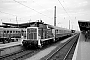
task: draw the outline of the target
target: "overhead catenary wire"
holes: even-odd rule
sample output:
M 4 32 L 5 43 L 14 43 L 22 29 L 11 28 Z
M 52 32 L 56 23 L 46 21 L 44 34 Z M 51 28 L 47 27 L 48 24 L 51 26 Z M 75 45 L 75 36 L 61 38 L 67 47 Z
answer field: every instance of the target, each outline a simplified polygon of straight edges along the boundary
M 71 21 L 72 27 L 73 30 L 73 23 Z M 64 0 L 63 1 L 66 6 L 67 8 L 67 6 Z M 74 19 L 76 20 L 76 15 Z M 67 9 L 69 10 L 68 7 Z M 74 12 L 76 13 L 75 10 Z
M 66 4 L 64 0 L 62 1 Z M 73 11 L 76 13 L 78 12 Z M 76 20 L 76 15 L 75 18 Z M 69 9 L 68 8 L 68 10 L 69 10 Z
M 32 0 L 33 2 L 34 4 L 35 2 L 36 1 Z M 40 4 L 36 3 L 37 4 L 42 7 Z
M 0 11 L 2 13 L 14 16 L 15 18 L 16 16 L 16 21 L 18 25 L 17 16 L 16 15 L 4 12 Z M 2 19 L 1 20 L 2 22 Z
M 40 12 L 39 12 L 36 10 L 32 8 L 30 8 L 30 7 L 23 4 L 15 0 L 12 0 L 20 4 L 21 5 L 22 5 L 38 13 L 51 19 L 54 19 L 50 17 L 49 17 L 46 15 Z
M 64 4 L 66 4 L 64 0 L 63 0 Z M 69 10 L 68 7 L 67 9 Z M 76 20 L 76 15 L 75 18 Z M 76 13 L 76 12 L 75 11 L 75 13 Z
M 33 2 L 34 3 L 38 5 L 39 7 L 43 7 L 43 6 L 37 3 L 33 0 L 32 0 Z M 48 9 L 44 9 L 47 11 L 48 11 Z
M 65 12 L 66 12 L 70 19 L 71 19 L 71 18 L 64 7 L 61 2 L 60 0 L 58 0 L 58 1 L 63 8 Z
M 0 11 L 2 13 L 14 16 L 16 17 L 16 15 L 4 12 Z
M 63 8 L 65 12 L 66 12 L 69 17 L 71 20 L 71 18 L 64 7 L 61 2 L 60 0 L 58 0 L 58 1 Z M 69 30 L 70 28 L 70 20 L 69 21 Z M 63 0 L 63 2 L 64 2 L 64 1 Z

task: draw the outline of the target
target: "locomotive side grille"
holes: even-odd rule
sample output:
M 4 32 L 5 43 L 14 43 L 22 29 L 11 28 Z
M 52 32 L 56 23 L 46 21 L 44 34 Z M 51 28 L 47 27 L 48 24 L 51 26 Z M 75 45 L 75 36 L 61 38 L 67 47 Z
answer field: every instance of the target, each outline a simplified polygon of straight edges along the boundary
M 29 39 L 36 40 L 37 38 L 37 29 L 35 28 L 28 28 L 27 31 L 27 39 Z

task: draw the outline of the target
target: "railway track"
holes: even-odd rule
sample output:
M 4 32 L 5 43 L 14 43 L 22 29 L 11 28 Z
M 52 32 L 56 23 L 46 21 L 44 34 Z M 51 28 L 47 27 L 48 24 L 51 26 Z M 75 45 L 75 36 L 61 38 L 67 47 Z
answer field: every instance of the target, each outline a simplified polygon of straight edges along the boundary
M 0 57 L 0 60 L 21 60 L 26 58 L 27 57 L 24 57 L 29 55 L 29 57 L 37 53 L 38 51 L 39 53 L 39 49 L 35 50 L 23 50 L 9 55 L 3 56 Z
M 73 44 L 75 45 L 72 45 L 71 49 L 69 50 L 65 58 L 63 59 L 66 60 L 72 60 L 73 55 L 76 47 L 77 41 Z
M 25 50 L 25 49 L 15 53 L 8 55 L 0 57 L 0 60 L 23 60 L 34 55 L 40 51 L 48 47 L 49 46 L 51 45 L 48 45 L 44 47 L 45 48 L 34 50 L 36 49 L 32 50 L 34 49 L 30 50 L 32 49 L 28 50 Z
M 73 59 L 69 56 L 73 56 L 73 53 L 78 40 L 79 34 L 76 35 L 76 36 L 67 42 L 59 48 L 52 53 L 52 54 L 47 57 L 43 59 L 40 60 L 70 60 L 71 58 L 71 60 Z

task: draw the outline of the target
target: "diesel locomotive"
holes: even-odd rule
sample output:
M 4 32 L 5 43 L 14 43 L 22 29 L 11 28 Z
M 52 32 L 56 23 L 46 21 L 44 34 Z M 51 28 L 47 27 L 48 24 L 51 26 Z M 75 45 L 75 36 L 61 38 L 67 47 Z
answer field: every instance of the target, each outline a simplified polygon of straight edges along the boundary
M 57 40 L 61 40 L 57 38 L 65 36 L 71 36 L 71 31 L 68 29 L 58 27 L 47 24 L 46 24 L 42 22 L 36 22 L 33 24 L 29 26 L 31 27 L 27 27 L 26 30 L 26 35 L 23 39 L 22 43 L 24 47 L 29 47 L 33 46 L 41 48 L 48 43 L 51 43 L 56 41 Z

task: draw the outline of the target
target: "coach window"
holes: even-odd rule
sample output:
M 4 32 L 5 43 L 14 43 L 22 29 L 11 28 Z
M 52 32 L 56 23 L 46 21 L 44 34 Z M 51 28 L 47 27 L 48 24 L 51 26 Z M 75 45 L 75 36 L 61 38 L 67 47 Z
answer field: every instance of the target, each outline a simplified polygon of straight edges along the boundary
M 6 33 L 6 31 L 3 32 Z
M 9 32 L 12 33 L 12 31 Z
M 58 33 L 58 30 L 56 30 L 56 33 Z
M 15 33 L 15 31 L 12 32 Z
M 65 31 L 66 30 L 62 31 L 65 32 Z
M 20 31 L 19 32 L 20 34 Z
M 26 33 L 26 31 L 23 32 Z
M 17 32 L 20 33 L 20 31 Z
M 60 34 L 60 29 L 59 32 Z
M 24 30 L 23 33 L 25 32 Z
M 17 34 L 17 31 L 16 32 Z
M 16 32 L 19 33 L 19 31 Z
M 9 33 L 9 31 L 6 32 Z

